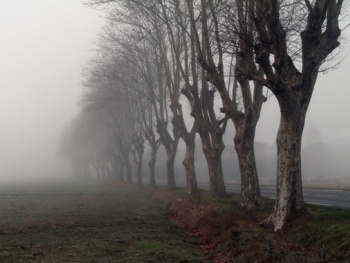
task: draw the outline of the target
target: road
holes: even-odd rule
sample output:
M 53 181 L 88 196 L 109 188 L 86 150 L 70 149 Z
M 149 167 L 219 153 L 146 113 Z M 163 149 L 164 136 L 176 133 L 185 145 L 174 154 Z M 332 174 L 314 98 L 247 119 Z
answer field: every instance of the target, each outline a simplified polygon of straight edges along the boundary
M 311 188 L 304 188 L 303 190 L 305 202 L 316 205 L 331 207 L 345 209 L 350 209 L 350 191 L 342 190 L 323 189 Z M 276 191 L 275 187 L 269 186 L 261 186 L 261 193 L 263 197 L 274 199 Z M 227 192 L 236 193 L 240 193 L 240 185 L 236 184 L 226 184 L 226 188 Z M 204 182 L 200 182 L 199 187 L 203 189 L 209 189 L 209 184 Z

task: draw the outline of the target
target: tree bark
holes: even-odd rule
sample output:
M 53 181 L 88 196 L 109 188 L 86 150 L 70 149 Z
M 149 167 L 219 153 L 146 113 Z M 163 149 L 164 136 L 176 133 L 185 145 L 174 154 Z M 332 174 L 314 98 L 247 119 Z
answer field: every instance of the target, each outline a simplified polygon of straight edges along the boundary
M 152 147 L 151 152 L 151 157 L 149 163 L 148 161 L 149 171 L 149 177 L 151 187 L 156 185 L 155 178 L 155 170 L 156 156 L 158 148 L 159 147 Z
M 161 138 L 162 138 L 162 142 L 166 150 L 167 156 L 167 187 L 169 191 L 171 191 L 175 190 L 176 186 L 174 164 L 177 151 L 178 143 L 179 138 L 172 139 L 166 136 L 164 136 L 164 133 L 159 133 Z M 165 133 L 167 133 L 168 134 L 166 130 Z
M 240 206 L 245 209 L 250 210 L 255 208 L 264 204 L 264 203 L 261 197 L 259 181 L 254 150 L 254 142 L 256 126 L 256 122 L 250 122 L 242 125 L 236 130 L 236 134 L 234 138 L 234 143 L 238 159 L 240 171 L 241 181 L 241 195 Z M 247 122 L 247 117 L 245 121 Z
M 226 195 L 226 189 L 223 176 L 221 152 L 215 151 L 214 150 L 210 157 L 207 157 L 208 168 L 209 174 L 209 180 L 210 188 L 209 190 L 212 197 L 222 197 Z
M 179 138 L 176 131 L 174 131 L 174 139 L 171 138 L 168 132 L 164 127 L 166 128 L 166 125 L 162 125 L 158 123 L 157 131 L 159 134 L 163 145 L 164 145 L 167 155 L 167 187 L 169 191 L 171 191 L 175 190 L 176 186 L 174 167 L 175 158 L 176 156 Z
M 287 222 L 301 215 L 303 216 L 307 214 L 303 197 L 302 184 L 301 157 L 301 148 L 302 136 L 305 119 L 305 113 L 302 113 L 299 109 L 287 112 L 283 111 L 281 113 L 281 119 L 277 137 L 277 184 L 276 188 L 277 192 L 274 212 L 266 221 L 267 224 L 272 224 L 275 231 L 281 230 Z M 294 108 L 298 108 L 296 104 Z
M 139 137 L 135 137 L 134 141 L 135 141 L 133 146 L 132 153 L 134 161 L 135 167 L 136 182 L 140 187 L 143 183 L 142 178 L 142 171 L 143 157 L 144 149 L 143 140 L 141 136 Z
M 254 22 L 257 30 L 258 41 L 254 48 L 256 60 L 264 71 L 266 79 L 264 84 L 272 91 L 278 100 L 281 113 L 281 117 L 277 140 L 277 188 L 275 208 L 273 213 L 265 222 L 273 225 L 276 231 L 283 229 L 287 222 L 298 216 L 307 214 L 302 191 L 301 150 L 301 143 L 306 114 L 314 89 L 320 67 L 331 53 L 335 49 L 340 45 L 338 38 L 341 33 L 339 26 L 339 17 L 344 1 L 325 0 L 306 1 L 307 21 L 303 31 L 300 31 L 302 67 L 300 73 L 295 65 L 293 59 L 288 53 L 289 40 L 287 32 L 280 18 L 280 6 L 278 0 L 254 1 L 257 5 Z M 274 59 L 270 62 L 271 54 Z
M 142 171 L 143 155 L 143 149 L 142 152 L 138 152 L 138 159 L 136 165 L 136 173 L 137 183 L 138 185 L 142 185 L 143 184 L 142 177 Z
M 175 175 L 174 168 L 174 164 L 176 155 L 176 151 L 175 149 L 175 155 L 173 150 L 168 151 L 167 149 L 167 187 L 169 191 L 171 191 L 175 190 L 176 186 Z
M 194 163 L 195 145 L 195 140 L 193 139 L 190 141 L 185 142 L 186 144 L 186 153 L 184 161 L 183 159 L 183 164 L 185 168 L 186 176 L 186 183 L 187 193 L 190 195 L 197 195 L 198 193 L 198 187 L 196 177 L 195 167 Z

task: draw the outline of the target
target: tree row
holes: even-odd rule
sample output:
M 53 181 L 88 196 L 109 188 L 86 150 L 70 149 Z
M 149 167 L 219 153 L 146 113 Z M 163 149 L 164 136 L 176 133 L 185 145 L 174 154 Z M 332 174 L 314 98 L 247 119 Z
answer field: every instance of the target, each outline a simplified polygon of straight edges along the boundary
M 156 185 L 156 158 L 159 147 L 163 145 L 166 151 L 167 183 L 168 190 L 174 190 L 176 186 L 174 163 L 180 139 L 185 143 L 186 151 L 183 161 L 188 195 L 198 195 L 198 189 L 195 165 L 196 136 L 200 137 L 201 147 L 208 166 L 210 194 L 214 197 L 225 196 L 225 186 L 222 166 L 222 155 L 224 148 L 223 136 L 230 121 L 236 129 L 232 136 L 239 163 L 241 186 L 241 207 L 250 210 L 263 205 L 260 189 L 254 149 L 255 132 L 263 104 L 271 94 L 277 99 L 281 116 L 277 139 L 277 191 L 274 213 L 264 222 L 280 230 L 297 215 L 307 214 L 302 191 L 301 144 L 306 115 L 319 71 L 331 66 L 327 61 L 332 58 L 339 45 L 343 1 L 329 0 L 300 1 L 286 0 L 126 0 L 91 0 L 85 4 L 102 8 L 106 15 L 106 24 L 99 34 L 95 55 L 86 68 L 84 76 L 85 89 L 81 101 L 81 112 L 67 129 L 62 139 L 61 155 L 71 161 L 76 174 L 82 177 L 91 175 L 93 169 L 96 176 L 107 176 L 121 181 L 143 183 L 142 167 L 145 147 L 151 148 L 148 158 L 149 184 Z

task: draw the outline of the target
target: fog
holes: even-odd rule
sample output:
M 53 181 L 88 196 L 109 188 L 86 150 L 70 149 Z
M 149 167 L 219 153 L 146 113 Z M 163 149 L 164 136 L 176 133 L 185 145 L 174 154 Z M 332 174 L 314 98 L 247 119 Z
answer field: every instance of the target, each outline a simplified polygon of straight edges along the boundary
M 41 178 L 62 178 L 70 176 L 72 172 L 68 164 L 57 158 L 57 142 L 63 129 L 72 120 L 79 110 L 77 103 L 82 91 L 82 70 L 91 56 L 91 50 L 94 46 L 93 42 L 103 22 L 100 12 L 83 6 L 80 0 L 2 0 L 0 12 L 0 32 L 1 36 L 0 51 L 0 77 L 1 81 L 0 98 L 1 125 L 0 130 L 0 180 L 29 180 Z M 346 56 L 339 68 L 324 74 L 320 74 L 307 117 L 303 145 L 303 156 L 304 180 L 310 181 L 325 180 L 335 181 L 339 183 L 347 181 L 349 166 L 347 154 L 350 146 L 350 111 L 348 100 L 350 96 L 349 79 L 350 58 Z M 271 96 L 263 107 L 260 121 L 258 125 L 256 138 L 258 167 L 262 177 L 267 180 L 274 180 L 275 158 L 275 139 L 278 127 L 279 109 L 275 99 Z M 224 154 L 224 167 L 226 180 L 239 180 L 237 166 L 234 167 L 233 134 L 232 126 L 225 136 L 226 148 Z M 205 163 L 202 157 L 200 144 L 198 142 L 196 159 L 199 176 L 205 177 Z M 181 163 L 184 151 L 180 148 L 177 159 L 177 174 L 183 174 Z M 157 164 L 162 165 L 161 156 Z M 162 175 L 161 169 L 156 173 Z M 346 45 L 344 55 L 348 49 Z M 149 157 L 146 151 L 145 158 Z
M 89 57 L 93 46 L 93 41 L 101 25 L 100 13 L 83 6 L 80 0 L 6 0 L 1 1 L 0 20 L 1 47 L 0 52 L 0 77 L 1 81 L 0 96 L 1 125 L 0 132 L 0 179 L 18 180 L 42 177 L 63 176 L 70 172 L 66 165 L 56 158 L 57 142 L 63 126 L 67 124 L 78 111 L 77 102 L 81 93 L 81 72 Z

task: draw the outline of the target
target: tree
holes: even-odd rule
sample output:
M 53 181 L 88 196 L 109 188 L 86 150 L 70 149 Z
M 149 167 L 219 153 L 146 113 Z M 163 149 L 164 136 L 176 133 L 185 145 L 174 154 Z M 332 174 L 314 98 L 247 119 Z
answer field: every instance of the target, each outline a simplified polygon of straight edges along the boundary
M 142 116 L 143 126 L 142 124 L 143 132 L 143 133 L 151 148 L 151 154 L 150 159 L 148 163 L 149 171 L 149 182 L 151 186 L 155 186 L 156 185 L 155 176 L 155 168 L 157 153 L 158 150 L 160 145 L 160 138 L 156 138 L 156 136 L 153 121 L 154 123 L 153 112 L 153 107 L 151 103 L 149 102 L 148 106 L 148 110 L 146 110 Z
M 214 92 L 208 88 L 207 82 L 204 77 L 200 77 L 196 57 L 195 40 L 189 36 L 189 32 L 193 31 L 189 19 L 187 5 L 184 1 L 176 1 L 160 1 L 158 2 L 161 7 L 161 18 L 167 26 L 168 36 L 176 66 L 177 73 L 180 73 L 183 81 L 181 92 L 188 101 L 191 109 L 191 115 L 194 119 L 191 131 L 187 131 L 181 107 L 178 100 L 178 96 L 179 86 L 172 90 L 175 91 L 172 101 L 172 105 L 179 105 L 172 108 L 174 114 L 172 122 L 175 125 L 186 145 L 186 155 L 183 162 L 186 171 L 187 185 L 188 192 L 194 194 L 198 191 L 194 166 L 195 136 L 197 131 L 199 133 L 202 143 L 204 153 L 207 160 L 209 170 L 210 192 L 212 196 L 223 196 L 225 193 L 225 188 L 222 170 L 221 155 L 224 148 L 222 137 L 226 127 L 227 118 L 218 121 L 214 109 Z M 180 82 L 173 81 L 175 84 Z
M 343 0 L 288 1 L 268 0 L 256 1 L 250 10 L 257 34 L 255 40 L 254 51 L 257 63 L 261 66 L 265 74 L 265 79 L 258 78 L 251 70 L 246 76 L 259 82 L 269 88 L 277 98 L 281 114 L 281 118 L 277 138 L 277 192 L 274 212 L 265 222 L 272 225 L 276 231 L 284 228 L 285 224 L 297 216 L 307 214 L 302 191 L 301 152 L 301 144 L 306 115 L 314 89 L 318 74 L 323 64 L 332 53 L 340 44 L 338 40 L 341 33 L 339 26 L 339 20 L 343 5 Z M 286 21 L 292 21 L 297 16 L 302 16 L 305 14 L 307 18 L 304 24 L 300 24 L 292 30 Z M 293 54 L 301 53 L 301 61 Z M 300 49 L 295 49 L 295 42 Z
M 132 153 L 135 161 L 135 168 L 137 183 L 142 185 L 142 177 L 141 170 L 143 155 L 143 137 L 141 133 L 142 118 L 141 117 L 144 111 L 145 106 L 139 94 L 135 91 L 126 87 L 126 83 L 133 86 L 137 86 L 138 81 L 126 65 L 124 60 L 116 56 L 116 54 L 105 50 L 101 50 L 100 56 L 95 58 L 87 71 L 85 83 L 86 89 L 82 102 L 83 107 L 87 110 L 99 112 L 101 125 L 106 126 L 107 131 L 107 140 L 115 148 L 108 151 L 113 157 L 114 165 L 120 164 L 120 179 L 124 181 L 124 170 L 125 172 L 125 178 L 127 182 L 132 182 L 130 158 Z
M 224 54 L 222 50 L 222 41 L 219 35 L 218 8 L 210 1 L 197 1 L 202 9 L 195 9 L 192 1 L 150 1 L 146 3 L 135 0 L 125 1 L 125 6 L 135 8 L 135 5 L 139 8 L 136 12 L 141 21 L 147 21 L 147 24 L 140 25 L 136 22 L 131 22 L 134 27 L 136 23 L 139 28 L 146 29 L 147 37 L 154 34 L 162 27 L 162 23 L 166 24 L 167 34 L 156 35 L 158 42 L 164 43 L 168 37 L 172 53 L 168 56 L 164 51 L 164 45 L 160 46 L 159 52 L 164 62 L 163 66 L 166 70 L 169 91 L 173 116 L 174 127 L 186 143 L 187 153 L 184 162 L 186 166 L 187 178 L 193 178 L 194 168 L 193 162 L 194 146 L 194 131 L 197 129 L 202 141 L 202 147 L 209 167 L 210 191 L 214 197 L 226 194 L 222 170 L 221 157 L 224 147 L 222 136 L 226 129 L 227 117 L 218 120 L 214 110 L 214 93 L 216 88 L 225 102 L 222 111 L 233 119 L 240 128 L 236 141 L 237 149 L 241 152 L 240 157 L 242 172 L 242 206 L 253 207 L 261 202 L 257 174 L 255 164 L 254 151 L 243 150 L 253 146 L 255 128 L 250 129 L 252 122 L 256 125 L 259 115 L 262 102 L 262 89 L 258 84 L 256 90 L 260 90 L 259 97 L 254 98 L 254 106 L 245 105 L 247 111 L 249 107 L 255 110 L 250 110 L 249 117 L 254 113 L 254 118 L 247 117 L 247 121 L 242 121 L 243 112 L 238 111 L 235 97 L 233 102 L 228 93 L 222 68 L 218 69 L 214 62 L 216 56 L 220 62 L 218 67 L 223 67 Z M 181 73 L 184 83 L 182 93 L 191 104 L 191 114 L 194 118 L 194 124 L 191 132 L 187 132 L 178 100 L 179 88 L 178 74 Z M 89 3 L 96 4 L 114 3 L 120 1 L 102 1 L 96 0 Z M 196 60 L 196 56 L 204 70 L 199 75 Z M 173 74 L 170 74 L 168 58 L 172 58 Z M 201 16 L 202 23 L 196 23 L 195 16 Z M 148 23 L 151 16 L 158 24 Z M 246 82 L 242 90 L 250 89 Z M 245 158 L 248 152 L 254 158 Z M 209 31 L 209 24 L 215 25 Z M 212 87 L 210 88 L 207 81 L 211 81 Z M 245 141 L 241 138 L 252 138 Z M 132 21 L 133 16 L 127 18 Z M 216 6 L 223 7 L 220 3 Z M 208 19 L 207 11 L 211 18 Z M 244 94 L 250 94 L 247 90 Z M 157 2 L 161 7 L 160 11 Z M 250 143 L 248 147 L 246 141 Z M 150 24 L 154 26 L 149 28 Z M 227 114 L 232 112 L 236 114 Z M 229 105 L 230 109 L 225 106 Z
M 262 105 L 264 98 L 262 94 L 262 86 L 256 82 L 254 86 L 254 97 L 252 97 L 249 81 L 241 72 L 248 65 L 255 67 L 253 57 L 253 53 L 246 48 L 244 38 L 231 50 L 231 54 L 237 54 L 235 64 L 235 78 L 232 95 L 230 92 L 230 82 L 225 74 L 225 70 L 231 71 L 233 58 L 230 58 L 229 53 L 224 50 L 225 40 L 223 36 L 223 22 L 224 12 L 227 7 L 227 2 L 206 0 L 194 1 L 187 1 L 191 23 L 193 30 L 192 36 L 196 43 L 197 54 L 199 63 L 205 71 L 205 77 L 215 88 L 219 92 L 222 102 L 221 112 L 225 113 L 232 121 L 236 130 L 234 141 L 240 167 L 241 181 L 241 206 L 247 209 L 251 209 L 262 204 L 254 151 L 254 141 L 256 125 L 259 118 Z M 246 15 L 244 9 L 236 8 L 234 13 L 238 18 L 233 26 L 247 39 L 251 37 L 253 33 L 249 27 L 249 16 Z M 238 89 L 241 91 L 243 108 L 240 110 L 238 96 Z M 200 16 L 200 23 L 197 23 L 196 15 Z M 230 67 L 225 66 L 227 61 L 231 61 Z M 195 6 L 199 8 L 196 12 Z M 199 37 L 201 32 L 202 40 Z M 241 1 L 237 1 L 239 6 Z
M 101 125 L 100 116 L 95 112 L 84 110 L 82 110 L 65 130 L 62 134 L 59 146 L 59 155 L 63 158 L 70 160 L 74 172 L 76 176 L 81 178 L 95 176 L 99 178 L 102 177 L 107 177 L 111 176 L 110 156 L 108 152 L 106 137 L 106 131 L 105 126 Z
M 141 92 L 149 99 L 153 106 L 154 114 L 156 121 L 156 127 L 162 143 L 166 150 L 168 158 L 167 162 L 168 184 L 168 188 L 172 190 L 175 186 L 174 169 L 174 162 L 179 138 L 182 137 L 185 141 L 187 150 L 185 159 L 183 163 L 186 169 L 187 186 L 189 194 L 197 194 L 198 190 L 194 167 L 194 143 L 197 125 L 193 123 L 192 128 L 188 132 L 183 116 L 181 104 L 179 102 L 179 96 L 181 93 L 181 79 L 180 72 L 181 62 L 179 58 L 181 51 L 185 46 L 182 38 L 174 38 L 173 33 L 179 34 L 179 27 L 172 27 L 168 22 L 166 27 L 162 19 L 163 17 L 167 18 L 165 11 L 160 9 L 156 1 L 148 1 L 147 3 L 136 1 L 128 1 L 118 6 L 127 12 L 120 13 L 117 8 L 110 12 L 110 20 L 126 26 L 130 31 L 123 31 L 123 36 L 110 44 L 121 43 L 124 49 L 123 54 L 129 65 L 144 81 L 148 86 Z M 173 126 L 173 137 L 169 132 L 169 120 Z M 148 128 L 146 132 L 149 139 L 153 138 Z M 138 14 L 137 18 L 129 15 L 129 13 Z M 156 144 L 152 141 L 153 149 L 157 149 Z M 173 116 L 169 119 L 169 113 Z M 144 91 L 149 89 L 149 93 Z M 166 105 L 168 101 L 171 105 Z

